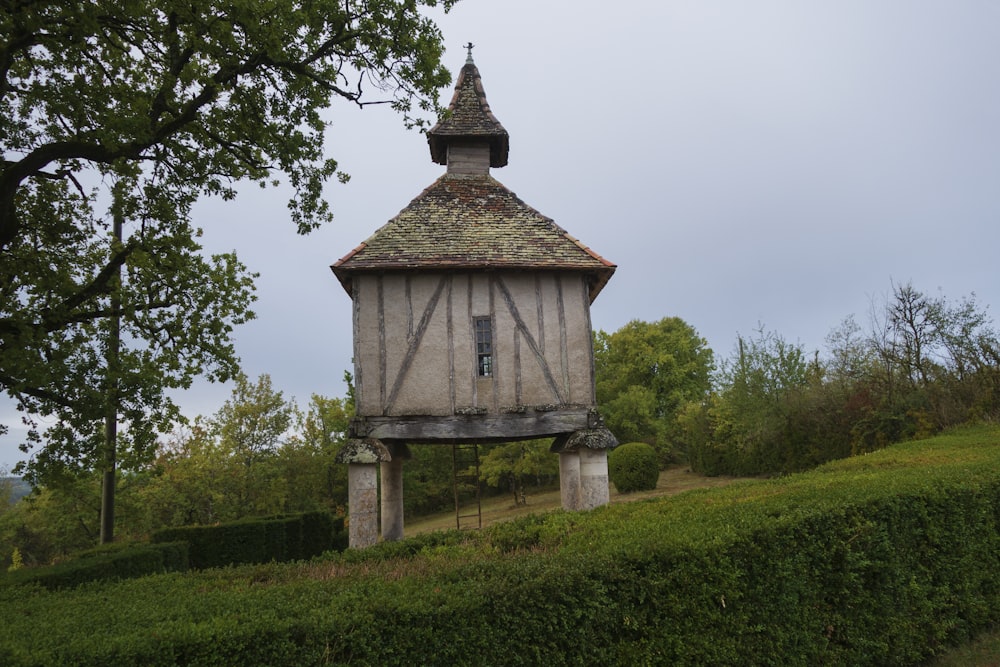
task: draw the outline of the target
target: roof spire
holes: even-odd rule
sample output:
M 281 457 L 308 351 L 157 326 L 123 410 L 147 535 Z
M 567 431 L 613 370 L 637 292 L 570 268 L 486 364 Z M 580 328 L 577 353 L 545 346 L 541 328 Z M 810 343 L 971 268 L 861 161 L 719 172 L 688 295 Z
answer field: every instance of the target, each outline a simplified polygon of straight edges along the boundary
M 475 145 L 488 146 L 489 152 L 486 170 L 490 167 L 501 167 L 507 164 L 509 141 L 507 132 L 493 114 L 487 101 L 478 69 L 472 60 L 473 43 L 469 42 L 465 47 L 468 51 L 468 59 L 458 75 L 453 96 L 447 113 L 426 133 L 432 159 L 436 164 L 449 165 L 448 155 L 450 147 Z

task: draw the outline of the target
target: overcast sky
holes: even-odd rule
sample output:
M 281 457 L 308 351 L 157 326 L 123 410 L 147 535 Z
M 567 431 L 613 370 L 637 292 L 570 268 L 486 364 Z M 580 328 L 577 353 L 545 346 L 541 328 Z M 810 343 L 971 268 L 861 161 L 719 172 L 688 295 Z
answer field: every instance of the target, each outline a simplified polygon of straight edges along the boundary
M 632 319 L 653 320 L 676 315 L 694 327 L 720 358 L 730 356 L 738 334 L 751 335 L 760 325 L 807 349 L 825 352 L 825 336 L 849 315 L 866 324 L 870 301 L 886 294 L 894 281 L 955 301 L 972 293 L 994 318 L 1000 305 L 1000 55 L 1000 4 L 992 0 L 843 0 L 819 2 L 796 0 L 619 0 L 464 0 L 440 21 L 447 48 L 445 64 L 457 75 L 470 40 L 492 110 L 510 134 L 509 166 L 491 171 L 493 176 L 619 268 L 591 310 L 595 329 L 613 331 Z M 249 188 L 235 202 L 205 201 L 195 214 L 209 252 L 234 250 L 259 277 L 256 321 L 236 331 L 237 350 L 251 379 L 268 372 L 276 388 L 305 407 L 311 394 L 343 396 L 342 372 L 351 369 L 351 303 L 328 267 L 397 213 L 444 171 L 431 162 L 424 136 L 408 130 L 388 108 L 357 109 L 341 104 L 329 110 L 328 151 L 352 177 L 348 185 L 328 184 L 335 223 L 307 237 L 298 237 L 286 211 L 287 192 Z M 228 398 L 231 387 L 205 384 L 177 397 L 186 415 L 211 415 Z M 0 415 L 13 431 L 0 442 L 0 466 L 15 464 L 19 417 L 6 405 Z

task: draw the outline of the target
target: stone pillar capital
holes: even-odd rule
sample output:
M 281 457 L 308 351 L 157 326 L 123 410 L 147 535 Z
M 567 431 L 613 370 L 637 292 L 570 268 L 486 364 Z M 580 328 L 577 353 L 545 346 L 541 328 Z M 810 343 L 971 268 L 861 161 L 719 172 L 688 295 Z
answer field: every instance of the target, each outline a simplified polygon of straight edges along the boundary
M 550 450 L 554 453 L 561 453 L 577 451 L 582 449 L 601 450 L 615 448 L 619 443 L 615 436 L 606 427 L 597 427 L 560 435 L 555 438 Z
M 391 460 L 392 456 L 389 449 L 380 440 L 372 438 L 349 439 L 338 452 L 335 458 L 336 463 L 359 464 L 374 464 Z

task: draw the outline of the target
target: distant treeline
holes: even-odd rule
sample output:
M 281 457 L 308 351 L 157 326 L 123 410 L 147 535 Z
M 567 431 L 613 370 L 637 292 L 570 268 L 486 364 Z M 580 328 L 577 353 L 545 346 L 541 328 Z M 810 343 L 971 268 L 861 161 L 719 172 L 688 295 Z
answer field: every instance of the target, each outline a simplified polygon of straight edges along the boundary
M 932 435 L 955 425 L 1000 420 L 1000 338 L 985 310 L 970 296 L 955 303 L 906 285 L 895 285 L 881 301 L 873 300 L 867 323 L 861 325 L 850 316 L 828 334 L 826 354 L 808 351 L 761 326 L 752 336 L 740 335 L 730 356 L 716 363 L 715 356 L 695 330 L 676 317 L 653 323 L 634 321 L 612 334 L 598 332 L 594 338 L 598 406 L 619 441 L 644 441 L 656 446 L 664 460 L 683 460 L 702 473 L 747 475 L 801 471 L 830 460 L 872 451 L 899 441 Z
M 785 474 L 966 423 L 1000 421 L 1000 336 L 973 296 L 955 302 L 923 293 L 908 284 L 896 286 L 872 307 L 866 324 L 849 317 L 829 333 L 826 352 L 809 352 L 762 326 L 750 336 L 739 335 L 730 356 L 720 359 L 691 325 L 674 316 L 655 322 L 632 321 L 611 334 L 599 330 L 594 337 L 596 396 L 601 415 L 620 442 L 645 442 L 654 446 L 663 464 L 681 461 L 702 474 Z M 199 417 L 162 440 L 154 453 L 123 452 L 116 502 L 116 538 L 127 542 L 169 527 L 215 524 L 268 515 L 320 511 L 343 516 L 347 501 L 347 466 L 336 462 L 355 408 L 350 374 L 346 399 L 314 395 L 304 410 L 273 387 L 269 376 L 237 378 L 231 398 L 213 417 Z M 0 569 L 10 566 L 15 548 L 25 565 L 45 564 L 97 543 L 100 511 L 100 463 L 82 455 L 76 460 L 50 458 L 48 467 L 34 469 L 37 492 L 11 507 L 2 501 L 27 494 L 29 485 L 17 477 L 0 486 Z M 480 446 L 477 488 L 472 457 L 457 463 L 450 446 L 415 445 L 404 467 L 404 505 L 408 517 L 454 509 L 456 495 L 461 503 L 473 503 L 477 493 L 504 493 L 522 503 L 527 488 L 558 484 L 558 458 L 549 452 L 549 441 L 538 440 Z
M 13 505 L 31 492 L 31 487 L 26 481 L 19 477 L 13 476 L 0 477 L 0 488 L 9 489 L 9 504 Z

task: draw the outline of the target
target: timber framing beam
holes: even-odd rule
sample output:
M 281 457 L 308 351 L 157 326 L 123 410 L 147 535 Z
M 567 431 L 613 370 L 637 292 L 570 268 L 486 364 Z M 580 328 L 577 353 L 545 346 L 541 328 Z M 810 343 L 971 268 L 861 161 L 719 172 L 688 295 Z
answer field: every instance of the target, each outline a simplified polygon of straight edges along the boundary
M 498 442 L 556 436 L 601 426 L 601 419 L 595 409 L 584 407 L 541 409 L 525 407 L 499 414 L 462 414 L 438 416 L 417 416 L 355 417 L 351 423 L 351 436 L 357 438 L 373 438 L 390 441 L 395 440 L 413 443 Z

